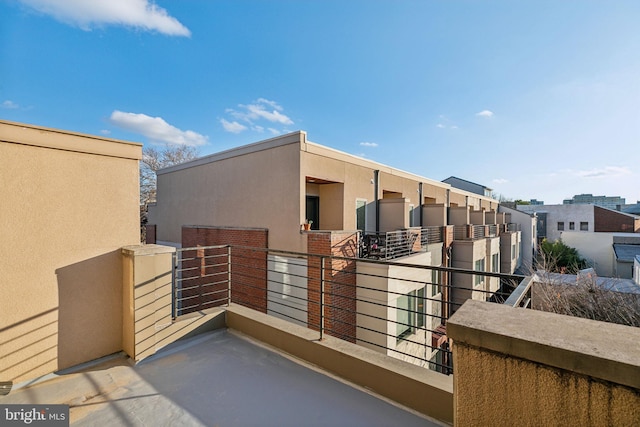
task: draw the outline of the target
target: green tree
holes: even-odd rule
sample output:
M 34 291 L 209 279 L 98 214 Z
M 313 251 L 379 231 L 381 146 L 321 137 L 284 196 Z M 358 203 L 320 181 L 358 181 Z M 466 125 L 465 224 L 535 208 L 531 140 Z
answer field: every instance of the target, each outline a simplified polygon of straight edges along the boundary
M 564 244 L 560 239 L 554 242 L 550 242 L 545 238 L 540 245 L 540 249 L 542 257 L 542 261 L 544 269 L 550 272 L 565 273 L 575 273 L 579 270 L 585 268 L 587 264 L 585 259 L 581 257 L 576 249 Z

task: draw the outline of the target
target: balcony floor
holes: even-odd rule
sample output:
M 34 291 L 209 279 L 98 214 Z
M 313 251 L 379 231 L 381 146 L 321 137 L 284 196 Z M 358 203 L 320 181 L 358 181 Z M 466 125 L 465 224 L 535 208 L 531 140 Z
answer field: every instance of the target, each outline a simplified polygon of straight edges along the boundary
M 50 380 L 16 390 L 7 396 L 0 397 L 0 404 L 69 404 L 71 423 L 77 425 L 175 426 L 179 425 L 200 426 L 420 426 L 439 425 L 421 416 L 394 405 L 371 394 L 297 362 L 228 331 L 224 330 L 205 334 L 175 344 L 135 366 L 130 365 L 125 357 L 115 357 L 83 371 L 62 375 Z

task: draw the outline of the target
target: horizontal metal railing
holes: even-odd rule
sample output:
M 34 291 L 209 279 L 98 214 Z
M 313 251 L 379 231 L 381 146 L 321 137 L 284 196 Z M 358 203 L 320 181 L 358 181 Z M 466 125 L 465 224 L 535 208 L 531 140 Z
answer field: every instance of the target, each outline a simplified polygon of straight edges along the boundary
M 507 224 L 507 230 L 508 232 L 512 232 L 521 231 L 521 225 L 516 223 L 511 223 Z
M 439 226 L 432 226 L 426 227 L 421 229 L 421 245 L 425 246 L 429 244 L 440 243 L 444 241 L 443 234 L 443 227 Z
M 501 232 L 512 232 L 521 231 L 521 227 L 520 224 L 511 223 L 507 224 L 501 224 L 475 225 L 471 224 L 463 225 L 454 225 L 454 240 L 468 240 L 489 237 L 495 237 L 499 236 Z
M 410 255 L 413 253 L 421 251 L 424 246 L 431 244 L 443 242 L 443 227 L 436 226 L 421 228 L 416 227 L 381 233 L 360 233 L 360 258 L 366 258 L 386 260 L 391 260 Z
M 231 246 L 210 246 L 177 250 L 174 260 L 173 301 L 174 317 L 234 302 L 318 331 L 320 338 L 329 335 L 371 348 L 397 358 L 447 374 L 453 372 L 445 327 L 448 315 L 456 310 L 463 302 L 453 297 L 459 293 L 494 302 L 504 302 L 524 277 L 433 266 L 425 266 L 379 260 L 350 258 Z M 492 291 L 474 286 L 477 275 L 484 277 L 484 283 L 501 283 L 500 287 Z

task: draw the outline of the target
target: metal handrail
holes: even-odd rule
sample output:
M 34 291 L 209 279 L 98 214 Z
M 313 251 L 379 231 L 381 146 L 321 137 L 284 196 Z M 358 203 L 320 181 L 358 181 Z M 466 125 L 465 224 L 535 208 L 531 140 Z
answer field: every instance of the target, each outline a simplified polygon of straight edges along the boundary
M 450 351 L 439 346 L 445 338 L 443 326 L 447 320 L 444 314 L 453 312 L 460 304 L 444 297 L 459 289 L 469 291 L 469 287 L 452 282 L 453 274 L 480 275 L 497 278 L 502 282 L 521 282 L 524 276 L 474 271 L 445 267 L 418 265 L 384 260 L 364 259 L 225 245 L 179 249 L 174 256 L 172 303 L 174 317 L 191 312 L 235 302 L 301 324 L 300 318 L 309 319 L 301 323 L 318 331 L 321 339 L 327 335 L 378 348 L 388 354 L 451 374 Z M 355 262 L 407 267 L 417 271 L 411 279 L 358 271 Z M 280 263 L 289 263 L 271 258 L 272 268 L 266 262 L 268 255 L 277 255 L 283 258 L 305 260 L 306 273 L 284 274 L 285 269 L 277 267 Z M 400 281 L 415 291 L 408 294 L 395 290 L 381 289 L 369 284 L 381 279 Z M 484 293 L 487 300 L 504 301 L 509 295 L 502 290 L 495 292 L 471 288 L 472 292 Z M 366 318 L 395 324 L 396 334 L 387 328 L 379 329 L 361 320 Z M 376 314 L 372 307 L 379 307 L 382 313 L 401 309 L 406 318 L 392 319 Z M 405 233 L 391 233 L 398 240 L 412 232 L 417 237 L 416 230 L 403 230 Z M 264 295 L 264 301 L 239 298 L 243 295 Z M 387 347 L 379 342 L 388 342 L 389 338 L 396 338 L 396 347 Z M 408 306 L 402 310 L 395 301 L 401 298 L 406 299 Z M 387 337 L 382 340 L 368 339 L 366 333 Z M 443 278 L 448 276 L 449 281 L 433 281 L 432 277 Z M 431 359 L 438 354 L 442 355 L 442 360 Z M 312 319 L 311 311 L 319 316 Z M 279 273 L 281 279 L 271 276 Z M 318 285 L 310 286 L 314 279 Z M 394 244 L 392 239 L 384 244 Z M 336 271 L 336 262 L 341 265 Z

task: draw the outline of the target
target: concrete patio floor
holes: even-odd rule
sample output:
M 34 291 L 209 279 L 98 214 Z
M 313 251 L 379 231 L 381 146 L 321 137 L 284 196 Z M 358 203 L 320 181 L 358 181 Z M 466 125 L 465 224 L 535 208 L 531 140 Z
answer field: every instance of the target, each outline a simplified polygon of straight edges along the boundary
M 99 364 L 86 369 L 57 376 L 49 380 L 15 390 L 7 396 L 0 397 L 0 404 L 69 404 L 71 424 L 79 426 L 293 426 L 434 426 L 440 424 L 298 362 L 233 332 L 223 330 L 205 334 L 174 344 L 136 366 L 131 366 L 124 356 L 113 357 Z

